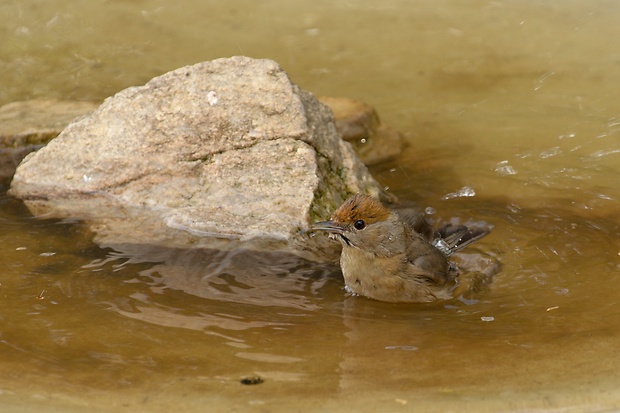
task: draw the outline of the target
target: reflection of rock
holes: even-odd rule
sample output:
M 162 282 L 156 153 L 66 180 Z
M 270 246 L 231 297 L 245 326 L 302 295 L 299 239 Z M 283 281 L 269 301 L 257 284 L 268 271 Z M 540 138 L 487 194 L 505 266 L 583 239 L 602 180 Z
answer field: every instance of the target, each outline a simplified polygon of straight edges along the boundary
M 402 137 L 399 132 L 387 126 L 382 124 L 375 109 L 366 103 L 346 98 L 334 97 L 320 97 L 320 101 L 331 108 L 334 113 L 337 130 L 345 140 L 351 143 L 362 161 L 368 165 L 374 164 L 391 158 L 401 153 L 404 144 Z
M 184 247 L 214 247 L 213 239 L 243 241 L 247 248 L 313 250 L 318 252 L 326 242 L 325 237 L 303 237 L 298 231 L 307 227 L 309 221 L 327 217 L 349 193 L 362 192 L 380 195 L 381 189 L 355 155 L 351 146 L 338 137 L 331 112 L 311 95 L 290 82 L 286 74 L 274 61 L 237 57 L 217 60 L 182 68 L 153 79 L 144 86 L 129 88 L 108 99 L 93 113 L 70 125 L 44 148 L 26 158 L 15 173 L 10 194 L 24 200 L 31 211 L 37 216 L 86 219 L 92 223 L 100 241 L 108 245 L 127 242 L 160 244 Z
M 290 310 L 312 311 L 320 309 L 312 297 L 338 272 L 335 264 L 319 264 L 307 261 L 295 255 L 284 252 L 253 251 L 241 248 L 230 251 L 203 249 L 175 249 L 133 244 L 116 246 L 123 253 L 117 257 L 127 257 L 134 262 L 159 262 L 140 274 L 142 280 L 149 279 L 156 290 L 170 289 L 221 303 L 226 302 L 233 303 L 237 306 L 245 305 L 254 306 L 281 307 Z
M 71 120 L 94 110 L 98 106 L 91 102 L 78 102 L 51 100 L 33 100 L 21 102 L 14 102 L 0 107 L 0 179 L 9 179 L 13 174 L 16 167 L 28 153 L 41 147 L 59 134 Z

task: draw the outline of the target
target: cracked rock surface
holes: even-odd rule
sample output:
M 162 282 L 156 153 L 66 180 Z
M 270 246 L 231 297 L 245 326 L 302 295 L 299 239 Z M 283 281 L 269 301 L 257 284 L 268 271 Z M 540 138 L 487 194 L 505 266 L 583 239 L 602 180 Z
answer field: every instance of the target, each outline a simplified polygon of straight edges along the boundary
M 336 131 L 332 112 L 309 93 L 300 89 L 274 61 L 234 57 L 184 67 L 155 78 L 143 86 L 128 88 L 109 98 L 94 112 L 72 123 L 45 147 L 27 156 L 17 169 L 9 193 L 23 200 L 35 216 L 85 220 L 96 233 L 95 240 L 106 247 L 124 244 L 152 244 L 176 247 L 224 248 L 234 244 L 253 249 L 288 250 L 309 258 L 324 258 L 325 237 L 310 237 L 299 232 L 312 221 L 326 218 L 350 193 L 361 192 L 381 196 L 381 189 L 347 143 L 342 140 Z

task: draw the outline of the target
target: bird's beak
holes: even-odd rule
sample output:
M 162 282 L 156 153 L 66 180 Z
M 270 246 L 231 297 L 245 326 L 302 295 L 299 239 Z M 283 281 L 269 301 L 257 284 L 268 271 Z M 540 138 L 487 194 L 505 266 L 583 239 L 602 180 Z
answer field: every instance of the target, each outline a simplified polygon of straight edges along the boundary
M 327 220 L 329 221 L 323 221 L 314 223 L 311 227 L 311 230 L 319 230 L 337 234 L 342 234 L 344 230 L 344 228 L 340 225 L 331 220 Z
M 349 246 L 353 246 L 346 234 L 346 228 L 332 220 L 328 220 L 314 223 L 311 227 L 310 231 L 318 230 L 325 231 L 329 233 L 329 238 L 340 240 L 340 241 Z

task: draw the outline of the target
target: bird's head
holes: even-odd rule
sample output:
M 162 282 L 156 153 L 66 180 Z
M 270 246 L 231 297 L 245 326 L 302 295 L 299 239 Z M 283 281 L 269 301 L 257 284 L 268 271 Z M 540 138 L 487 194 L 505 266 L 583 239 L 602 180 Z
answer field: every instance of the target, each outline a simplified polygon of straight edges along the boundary
M 356 248 L 381 256 L 389 256 L 403 252 L 405 248 L 404 229 L 396 214 L 376 199 L 368 195 L 357 194 L 344 202 L 332 215 L 330 220 L 313 223 L 311 229 L 329 232 L 332 238 L 340 240 L 345 248 L 349 247 Z

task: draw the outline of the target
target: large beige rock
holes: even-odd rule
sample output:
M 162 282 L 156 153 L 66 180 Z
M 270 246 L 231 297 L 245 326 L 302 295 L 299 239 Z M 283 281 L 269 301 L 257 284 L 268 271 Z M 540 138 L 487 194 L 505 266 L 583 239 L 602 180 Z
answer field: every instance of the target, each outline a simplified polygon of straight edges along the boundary
M 313 96 L 292 83 L 284 71 L 273 61 L 234 57 L 184 67 L 153 79 L 143 86 L 129 88 L 108 99 L 93 113 L 69 125 L 59 136 L 37 152 L 28 155 L 16 171 L 10 191 L 11 195 L 22 198 L 35 216 L 82 219 L 89 222 L 100 244 L 144 243 L 180 247 L 224 247 L 232 244 L 261 249 L 289 249 L 303 255 L 316 256 L 326 237 L 310 237 L 300 233 L 313 220 L 325 218 L 351 193 L 360 192 L 380 195 L 381 189 L 347 143 L 336 133 L 332 112 Z

